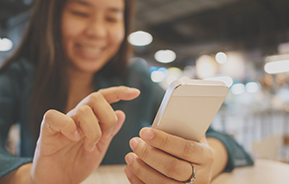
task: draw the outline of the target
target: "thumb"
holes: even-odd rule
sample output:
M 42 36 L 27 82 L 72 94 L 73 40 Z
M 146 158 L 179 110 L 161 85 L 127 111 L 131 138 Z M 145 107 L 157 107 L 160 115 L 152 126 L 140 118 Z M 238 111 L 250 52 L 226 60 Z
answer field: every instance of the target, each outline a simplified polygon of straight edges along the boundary
M 107 149 L 112 139 L 118 132 L 122 126 L 124 122 L 125 118 L 125 113 L 122 111 L 118 110 L 116 111 L 115 112 L 115 113 L 117 117 L 117 122 L 115 126 L 109 135 L 103 136 L 102 137 L 100 140 L 97 145 L 99 149 L 100 150 L 104 152 L 106 152 Z
M 125 113 L 123 111 L 119 110 L 118 110 L 116 111 L 115 112 L 115 116 L 116 114 L 117 121 L 115 125 L 112 129 L 111 131 L 103 133 L 102 138 L 105 140 L 111 140 L 118 132 L 121 128 L 124 122 L 125 118 Z
M 122 126 L 125 120 L 125 113 L 123 111 L 119 110 L 115 111 L 115 113 L 118 119 L 116 124 L 113 130 L 112 131 L 111 135 L 112 137 L 116 135 L 118 133 Z

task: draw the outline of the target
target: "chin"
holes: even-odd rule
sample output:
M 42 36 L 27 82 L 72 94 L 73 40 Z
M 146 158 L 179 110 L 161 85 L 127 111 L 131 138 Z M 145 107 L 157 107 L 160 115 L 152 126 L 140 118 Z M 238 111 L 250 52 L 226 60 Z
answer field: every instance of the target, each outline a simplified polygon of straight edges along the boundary
M 90 73 L 95 73 L 99 71 L 104 66 L 106 62 L 98 61 L 100 60 L 96 61 L 91 60 L 87 61 L 83 59 L 80 60 L 75 62 L 74 63 L 75 69 L 83 72 Z
M 100 71 L 102 67 L 84 67 L 80 69 L 82 72 L 87 73 L 95 73 L 99 71 L 99 69 Z

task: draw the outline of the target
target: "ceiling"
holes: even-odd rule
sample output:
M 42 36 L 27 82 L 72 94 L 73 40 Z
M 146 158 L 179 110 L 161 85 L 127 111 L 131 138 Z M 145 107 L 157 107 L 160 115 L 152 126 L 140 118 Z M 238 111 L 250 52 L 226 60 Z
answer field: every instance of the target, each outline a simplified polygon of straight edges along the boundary
M 260 49 L 261 53 L 268 54 L 276 52 L 278 44 L 289 40 L 289 0 L 146 0 L 142 0 L 138 2 L 138 11 L 136 28 L 145 29 L 153 34 L 155 39 L 155 46 L 147 49 L 152 50 L 157 48 L 161 49 L 172 48 L 181 55 L 183 60 L 187 58 L 199 56 L 202 53 L 208 53 L 238 49 L 248 50 L 253 49 Z M 150 53 L 150 50 L 146 53 L 141 50 L 139 53 L 144 55 Z
M 178 58 L 180 62 L 186 58 L 195 57 L 200 54 L 206 52 L 216 52 L 222 50 L 224 51 L 234 49 L 253 49 L 258 48 L 265 52 L 275 52 L 278 44 L 289 40 L 289 0 L 137 0 L 136 6 L 137 8 L 137 14 L 135 24 L 135 30 L 143 30 L 148 31 L 154 35 L 154 42 L 149 46 L 141 48 L 136 48 L 137 55 L 153 60 L 153 53 L 159 49 L 174 49 L 180 57 Z M 0 23 L 3 27 L 8 20 L 28 10 L 31 6 L 33 0 L 0 0 Z

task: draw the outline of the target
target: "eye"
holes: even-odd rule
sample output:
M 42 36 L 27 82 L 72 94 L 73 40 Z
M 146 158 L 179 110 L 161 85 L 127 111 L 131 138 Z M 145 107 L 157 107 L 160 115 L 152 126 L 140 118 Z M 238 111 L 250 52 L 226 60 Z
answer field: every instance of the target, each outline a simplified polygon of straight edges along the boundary
M 76 11 L 72 11 L 72 14 L 77 16 L 84 17 L 89 17 L 89 14 L 81 12 Z
M 107 21 L 110 22 L 117 22 L 119 20 L 117 18 L 109 17 L 107 17 Z

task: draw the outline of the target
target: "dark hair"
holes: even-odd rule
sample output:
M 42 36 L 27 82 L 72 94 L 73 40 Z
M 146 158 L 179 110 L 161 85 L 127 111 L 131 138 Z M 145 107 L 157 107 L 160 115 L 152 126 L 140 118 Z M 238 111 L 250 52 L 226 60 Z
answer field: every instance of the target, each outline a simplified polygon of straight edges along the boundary
M 43 115 L 47 110 L 52 108 L 64 112 L 66 107 L 68 95 L 68 78 L 66 70 L 66 62 L 61 41 L 61 18 L 62 12 L 67 0 L 36 0 L 34 7 L 32 16 L 22 42 L 17 50 L 5 63 L 2 67 L 1 70 L 8 66 L 12 63 L 24 58 L 33 63 L 37 69 L 30 100 L 30 112 L 29 119 L 32 131 L 35 136 L 39 135 L 40 126 Z M 126 39 L 131 30 L 131 26 L 134 7 L 134 0 L 125 0 L 125 10 L 124 14 L 125 20 L 125 38 L 122 43 L 119 50 L 116 54 L 100 72 L 104 73 L 108 76 L 121 76 L 125 70 L 131 53 L 131 49 L 130 45 Z

